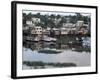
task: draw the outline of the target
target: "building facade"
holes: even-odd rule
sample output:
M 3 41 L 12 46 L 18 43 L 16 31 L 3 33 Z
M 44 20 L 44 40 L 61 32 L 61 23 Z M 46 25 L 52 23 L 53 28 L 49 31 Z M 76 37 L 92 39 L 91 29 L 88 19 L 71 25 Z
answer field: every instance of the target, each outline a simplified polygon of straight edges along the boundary
M 74 33 L 72 32 L 76 30 L 75 25 L 76 24 L 70 23 L 64 23 L 62 28 L 61 29 L 61 33 L 62 35 Z
M 28 25 L 32 25 L 33 24 L 31 20 L 27 20 L 26 23 Z
M 35 23 L 40 23 L 40 18 L 32 18 L 32 22 Z
M 36 35 L 34 34 L 39 35 L 43 34 L 43 30 L 41 26 L 36 26 L 32 29 L 31 34 L 32 34 Z

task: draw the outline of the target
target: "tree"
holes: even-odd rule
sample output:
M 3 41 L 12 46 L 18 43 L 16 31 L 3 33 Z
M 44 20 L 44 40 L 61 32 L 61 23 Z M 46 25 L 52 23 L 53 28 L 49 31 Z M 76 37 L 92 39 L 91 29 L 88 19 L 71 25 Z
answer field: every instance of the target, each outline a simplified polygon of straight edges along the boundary
M 41 18 L 41 14 L 39 13 L 37 13 L 36 16 L 37 18 Z
M 78 20 L 83 20 L 84 22 L 84 20 L 83 16 L 79 13 L 76 13 L 77 19 Z
M 57 19 L 61 18 L 61 15 L 58 14 L 56 17 L 57 17 Z
M 26 13 L 23 13 L 23 26 L 27 25 L 26 24 L 27 17 Z
M 29 13 L 27 16 L 27 20 L 31 20 L 32 16 L 32 13 Z

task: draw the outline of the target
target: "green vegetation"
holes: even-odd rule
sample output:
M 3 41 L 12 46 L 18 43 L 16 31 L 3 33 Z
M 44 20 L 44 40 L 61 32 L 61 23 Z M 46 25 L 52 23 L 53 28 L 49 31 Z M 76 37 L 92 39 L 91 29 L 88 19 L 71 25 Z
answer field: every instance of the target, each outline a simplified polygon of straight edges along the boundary
M 62 37 L 61 35 L 59 39 L 57 39 L 57 43 L 66 44 L 71 41 L 76 41 L 76 36 L 72 36 L 62 35 Z
M 23 65 L 27 65 L 28 66 L 36 68 L 35 69 L 39 67 L 40 65 L 41 68 L 45 68 L 45 66 L 49 66 L 58 67 L 76 67 L 76 64 L 72 63 L 46 63 L 39 61 L 23 61 Z
M 75 48 L 74 52 L 75 51 L 80 52 L 86 51 L 84 52 L 91 52 L 91 49 L 86 47 L 87 48 L 83 47 L 78 47 L 80 48 Z
M 41 22 L 36 24 L 38 27 L 39 25 L 43 27 L 44 28 L 48 27 L 46 26 L 53 28 L 53 27 L 58 28 L 62 27 L 64 22 L 65 24 L 67 21 L 74 24 L 79 20 L 85 21 L 83 22 L 86 23 L 86 24 L 92 22 L 89 20 L 91 20 L 89 16 L 84 16 L 79 13 L 76 13 L 76 15 L 69 15 L 63 16 L 65 15 L 61 15 L 57 14 L 59 15 L 51 14 L 50 15 L 44 14 L 44 15 L 40 13 L 35 14 L 29 13 L 30 14 L 23 13 L 23 25 L 26 25 L 26 21 L 28 20 L 32 20 L 32 17 L 36 18 L 40 18 L 41 21 L 39 21 Z M 55 23 L 55 19 L 58 19 L 57 23 L 56 21 Z M 59 21 L 59 19 L 60 19 L 60 20 Z

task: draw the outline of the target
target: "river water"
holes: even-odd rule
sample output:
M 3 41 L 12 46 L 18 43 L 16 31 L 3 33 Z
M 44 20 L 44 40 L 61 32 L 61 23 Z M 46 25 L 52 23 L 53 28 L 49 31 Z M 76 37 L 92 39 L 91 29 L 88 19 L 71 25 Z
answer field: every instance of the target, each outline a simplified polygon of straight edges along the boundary
M 41 43 L 34 43 L 30 42 L 32 43 L 29 42 L 26 46 L 23 46 L 23 61 L 28 61 L 32 62 L 33 61 L 38 61 L 36 62 L 40 61 L 46 63 L 59 63 L 57 62 L 62 63 L 72 63 L 76 64 L 78 67 L 85 66 L 90 66 L 91 64 L 90 65 L 91 61 L 91 55 L 90 51 L 84 51 L 86 50 L 81 51 L 77 51 L 73 50 L 75 49 L 75 45 L 74 47 L 69 47 L 68 45 L 60 44 L 60 48 L 59 49 L 59 45 L 55 44 L 57 45 L 55 48 L 54 43 L 52 48 L 48 42 L 46 44 L 45 42 L 45 47 L 42 47 L 44 46 L 39 44 Z M 56 50 L 61 50 L 61 53 L 56 54 L 52 54 L 48 53 L 48 54 L 42 52 L 42 53 L 37 51 L 45 49 L 48 49 L 47 50 L 49 49 Z M 24 65 L 23 64 L 23 69 L 30 69 L 30 66 Z M 48 67 L 49 69 L 49 66 Z

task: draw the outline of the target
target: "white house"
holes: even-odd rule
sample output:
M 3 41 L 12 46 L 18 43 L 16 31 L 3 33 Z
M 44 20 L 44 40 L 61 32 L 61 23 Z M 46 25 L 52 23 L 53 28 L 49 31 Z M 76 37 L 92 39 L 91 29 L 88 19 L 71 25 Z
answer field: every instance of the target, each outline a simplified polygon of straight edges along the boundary
M 40 18 L 32 18 L 33 23 L 40 23 Z
M 43 33 L 43 30 L 41 26 L 35 26 L 31 32 L 31 34 L 37 34 L 38 35 Z
M 27 20 L 26 23 L 28 26 L 29 27 L 34 27 L 36 25 L 31 21 L 33 20 Z
M 83 26 L 84 22 L 85 21 L 77 21 L 76 26 L 76 30 L 78 30 Z
M 40 23 L 40 18 L 32 18 L 32 20 L 27 20 L 26 23 L 29 27 L 31 27 L 35 26 L 36 23 Z
M 84 21 L 77 21 L 76 26 L 83 26 Z
M 26 23 L 28 25 L 32 25 L 32 21 L 31 20 L 27 20 Z
M 67 28 L 71 28 L 75 27 L 73 23 L 63 23 L 63 27 Z
M 61 29 L 61 34 L 67 34 L 71 31 L 77 30 L 75 28 L 75 24 L 71 23 L 64 23 L 62 28 Z

